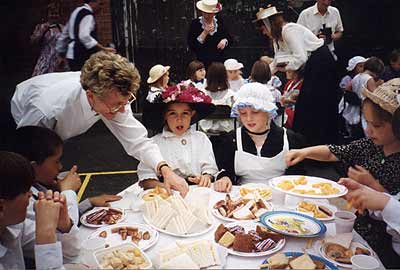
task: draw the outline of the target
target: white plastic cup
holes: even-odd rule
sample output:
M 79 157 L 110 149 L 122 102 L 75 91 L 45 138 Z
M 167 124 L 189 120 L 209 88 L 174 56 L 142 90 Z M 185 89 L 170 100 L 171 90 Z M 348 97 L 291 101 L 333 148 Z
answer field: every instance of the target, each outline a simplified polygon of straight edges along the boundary
M 286 197 L 286 193 L 279 191 L 275 189 L 273 189 L 272 194 L 272 201 L 274 205 L 280 206 L 284 206 Z
M 365 255 L 355 255 L 351 257 L 352 269 L 366 269 L 370 270 L 374 269 L 378 269 L 380 268 L 380 264 L 378 260 L 375 258 L 371 256 Z
M 356 216 L 354 213 L 347 211 L 336 211 L 334 215 L 336 227 L 336 234 L 344 233 L 348 233 L 352 232 Z
M 88 239 L 82 242 L 81 249 L 81 254 L 83 263 L 91 267 L 97 267 L 97 264 L 94 256 L 94 252 L 98 250 L 104 249 L 106 247 L 106 243 L 105 239 L 101 238 L 91 238 L 93 239 Z

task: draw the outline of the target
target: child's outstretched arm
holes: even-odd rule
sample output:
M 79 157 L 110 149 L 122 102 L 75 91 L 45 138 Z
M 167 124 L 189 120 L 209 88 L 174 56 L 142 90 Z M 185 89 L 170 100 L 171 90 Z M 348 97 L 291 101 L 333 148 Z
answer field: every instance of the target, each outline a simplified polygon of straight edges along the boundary
M 309 147 L 301 149 L 291 150 L 286 154 L 285 159 L 286 163 L 288 167 L 295 165 L 305 159 L 311 159 L 319 161 L 334 162 L 338 161 L 337 157 L 329 150 L 328 146 L 324 145 L 320 145 L 322 146 L 317 146 Z

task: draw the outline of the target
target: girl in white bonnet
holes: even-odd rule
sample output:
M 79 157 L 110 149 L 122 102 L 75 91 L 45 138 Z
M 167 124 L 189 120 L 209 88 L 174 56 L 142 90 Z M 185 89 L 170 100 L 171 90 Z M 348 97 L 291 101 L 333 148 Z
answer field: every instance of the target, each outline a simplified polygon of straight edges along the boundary
M 290 130 L 276 126 L 271 120 L 276 114 L 277 109 L 271 91 L 264 85 L 260 83 L 248 83 L 241 87 L 237 94 L 237 98 L 231 110 L 231 117 L 235 117 L 239 119 L 243 125 L 224 137 L 221 144 L 214 151 L 218 167 L 225 170 L 216 177 L 219 179 L 226 177 L 232 180 L 233 183 L 243 183 L 255 182 L 266 183 L 269 179 L 289 173 L 301 173 L 301 166 L 295 167 L 288 171 L 284 158 L 289 149 L 304 147 L 303 139 L 301 135 L 296 134 Z

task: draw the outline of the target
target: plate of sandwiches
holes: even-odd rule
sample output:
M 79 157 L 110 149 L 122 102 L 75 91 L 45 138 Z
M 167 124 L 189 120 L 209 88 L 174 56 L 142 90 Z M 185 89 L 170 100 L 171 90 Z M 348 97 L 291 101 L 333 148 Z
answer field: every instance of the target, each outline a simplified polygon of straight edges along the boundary
M 305 200 L 298 203 L 296 209 L 298 211 L 305 214 L 308 214 L 313 217 L 321 221 L 329 221 L 334 219 L 334 213 L 338 210 L 335 206 L 318 202 L 316 202 L 308 200 Z
M 121 222 L 126 218 L 126 214 L 124 210 L 119 208 L 111 207 L 97 207 L 83 214 L 80 219 L 81 224 L 88 227 L 97 228 L 105 226 L 110 225 L 116 224 Z
M 262 226 L 252 221 L 237 221 L 239 222 L 234 222 L 227 225 L 220 224 L 214 234 L 214 239 L 216 243 L 228 249 L 228 253 L 234 255 L 244 257 L 256 257 L 270 255 L 282 249 L 286 243 L 285 237 Z
M 260 266 L 260 269 L 327 269 L 336 270 L 339 268 L 334 264 L 321 257 L 305 253 L 297 252 L 287 252 L 283 253 L 278 253 L 265 260 Z
M 110 247 L 122 244 L 123 243 L 133 243 L 143 250 L 146 250 L 155 245 L 159 237 L 159 233 L 148 225 L 135 223 L 122 223 L 108 226 L 99 229 L 92 233 L 87 239 L 98 238 L 104 238 L 106 242 L 106 246 L 110 246 Z
M 186 241 L 178 240 L 170 246 L 159 251 L 153 260 L 158 269 L 209 269 L 211 268 L 222 269 L 226 262 L 226 258 L 227 254 L 225 250 L 220 248 L 211 241 L 213 240 L 204 240 Z
M 271 230 L 281 234 L 297 237 L 317 237 L 325 234 L 327 229 L 325 225 L 320 221 L 308 215 L 302 214 L 297 212 L 285 211 L 275 211 L 271 212 L 264 213 L 260 218 L 260 222 L 264 225 Z
M 269 182 L 272 188 L 290 195 L 301 197 L 319 199 L 324 199 L 340 197 L 346 194 L 348 190 L 345 186 L 341 185 L 336 182 L 323 178 L 308 176 L 291 175 L 289 176 L 282 176 L 274 178 Z
M 163 197 L 157 194 L 151 197 L 153 199 L 144 200 L 142 207 L 144 221 L 151 226 L 160 232 L 174 236 L 181 237 L 192 237 L 204 234 L 213 229 L 214 219 L 208 208 L 209 202 L 209 195 L 199 192 L 199 197 L 190 203 L 183 199 L 179 193 L 176 192 L 167 197 Z M 193 198 L 196 196 L 190 196 Z
M 341 267 L 348 268 L 352 268 L 351 257 L 354 255 L 361 255 L 374 256 L 373 250 L 366 246 L 361 243 L 353 241 L 353 233 L 344 233 L 342 234 L 338 234 L 333 237 L 326 237 L 318 247 L 317 245 L 317 249 L 321 255 L 323 257 L 329 261 Z
M 240 220 L 258 220 L 261 215 L 269 211 L 273 210 L 272 204 L 263 199 L 258 193 L 248 193 L 242 196 L 232 199 L 230 195 L 226 193 L 225 199 L 219 201 L 214 204 L 211 211 L 214 216 L 220 219 L 225 221 L 232 222 Z

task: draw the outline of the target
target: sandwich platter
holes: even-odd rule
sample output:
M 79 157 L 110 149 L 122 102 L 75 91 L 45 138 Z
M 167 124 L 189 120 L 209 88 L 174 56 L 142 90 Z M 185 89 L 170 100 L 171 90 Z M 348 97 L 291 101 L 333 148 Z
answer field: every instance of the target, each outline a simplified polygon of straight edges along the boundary
M 107 245 L 111 247 L 119 245 L 125 243 L 133 243 L 137 245 L 141 250 L 146 250 L 153 246 L 157 243 L 159 237 L 159 233 L 151 227 L 147 225 L 135 223 L 121 223 L 119 224 L 111 225 L 106 227 L 100 228 L 91 234 L 87 239 L 98 238 L 104 238 Z
M 268 230 L 260 224 L 253 221 L 236 221 L 238 222 L 233 222 L 226 225 L 220 224 L 214 234 L 214 239 L 218 245 L 227 248 L 229 254 L 230 254 L 242 257 L 259 257 L 272 254 L 282 249 L 286 243 L 284 236 L 278 234 Z
M 348 190 L 346 187 L 335 182 L 327 179 L 317 177 L 292 175 L 293 176 L 282 176 L 274 178 L 270 181 L 270 184 L 273 189 L 283 192 L 290 195 L 301 197 L 319 199 L 326 199 L 340 197 L 346 194 Z
M 160 232 L 174 236 L 181 237 L 195 237 L 206 233 L 213 229 L 214 219 L 209 210 L 209 203 L 210 193 L 206 192 L 202 189 L 193 189 L 186 199 L 183 199 L 180 194 L 176 192 L 171 195 L 163 196 L 156 194 L 151 196 L 147 196 L 142 205 L 143 218 L 146 223 Z
M 272 212 L 268 212 L 262 215 L 260 218 L 261 223 L 271 230 L 285 235 L 299 237 L 317 237 L 325 234 L 327 229 L 325 225 L 320 221 L 314 218 L 307 215 L 301 214 L 296 212 L 284 211 L 276 211 Z
M 85 213 L 81 216 L 80 221 L 83 225 L 88 227 L 97 228 L 122 222 L 126 217 L 126 214 L 124 210 L 119 208 L 111 207 L 95 207 L 95 208 Z
M 322 264 L 325 266 L 321 269 L 339 270 L 338 269 L 338 267 L 333 263 L 329 261 L 324 258 L 310 254 L 307 254 L 314 264 Z M 283 255 L 290 261 L 295 258 L 297 258 L 305 255 L 305 253 L 297 252 L 284 252 Z M 263 267 L 263 265 L 268 265 L 269 263 L 269 258 L 265 260 L 264 260 L 260 268 L 263 269 L 271 269 L 268 267 Z M 283 269 L 292 269 L 289 265 Z M 316 269 L 320 269 L 322 268 L 314 268 Z M 310 269 L 312 268 L 308 268 L 306 269 Z

